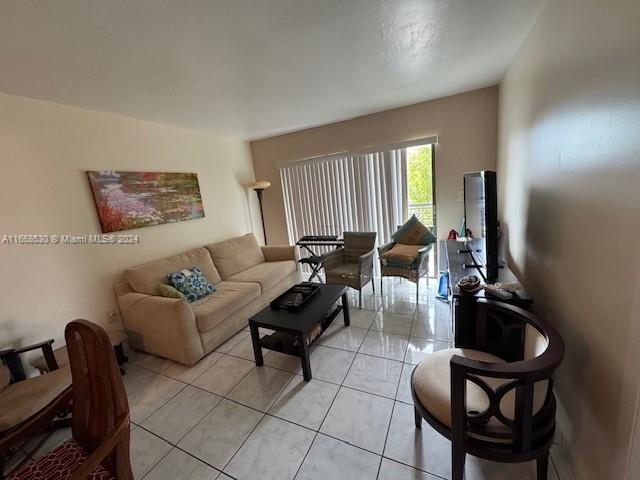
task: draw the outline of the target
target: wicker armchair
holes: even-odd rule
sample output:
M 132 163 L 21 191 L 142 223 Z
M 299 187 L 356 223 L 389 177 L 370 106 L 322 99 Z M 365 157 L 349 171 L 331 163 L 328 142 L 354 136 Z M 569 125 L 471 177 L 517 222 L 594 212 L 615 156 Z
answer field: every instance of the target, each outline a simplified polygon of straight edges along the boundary
M 382 287 L 383 277 L 402 277 L 408 279 L 416 284 L 416 301 L 417 303 L 419 292 L 419 279 L 426 276 L 428 284 L 429 264 L 429 256 L 434 244 L 429 244 L 418 250 L 418 254 L 417 261 L 413 263 L 410 267 L 401 267 L 384 265 L 381 259 L 380 262 L 381 275 L 380 282 L 380 290 L 382 293 Z M 391 249 L 395 244 L 395 242 L 390 242 L 377 249 L 380 255 Z
M 322 263 L 325 270 L 326 282 L 329 283 L 346 285 L 359 291 L 359 308 L 362 308 L 362 288 L 371 282 L 375 292 L 373 281 L 373 262 L 377 233 L 373 232 L 344 232 L 344 246 L 322 256 Z

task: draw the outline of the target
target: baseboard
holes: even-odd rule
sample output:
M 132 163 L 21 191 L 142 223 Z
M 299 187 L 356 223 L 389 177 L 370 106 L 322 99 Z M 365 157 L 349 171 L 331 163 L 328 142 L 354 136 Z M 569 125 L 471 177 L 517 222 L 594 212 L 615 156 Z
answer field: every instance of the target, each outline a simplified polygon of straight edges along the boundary
M 560 480 L 583 480 L 584 477 L 580 474 L 572 451 L 570 442 L 566 439 L 569 438 L 565 434 L 570 427 L 568 417 L 561 403 L 556 397 L 557 402 L 556 423 L 556 435 L 551 450 L 551 457 L 557 473 Z

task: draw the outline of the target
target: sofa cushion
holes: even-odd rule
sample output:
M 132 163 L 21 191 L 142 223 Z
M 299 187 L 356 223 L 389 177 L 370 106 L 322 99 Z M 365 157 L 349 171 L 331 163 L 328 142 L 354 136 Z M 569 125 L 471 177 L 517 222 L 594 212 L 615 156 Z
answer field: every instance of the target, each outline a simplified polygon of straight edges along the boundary
M 53 401 L 71 385 L 71 376 L 69 367 L 64 367 L 52 372 L 9 385 L 0 395 L 0 432 L 5 431 L 29 419 Z
M 210 253 L 216 268 L 225 281 L 234 275 L 260 263 L 265 262 L 265 258 L 255 236 L 251 233 L 243 236 L 212 244 L 206 246 Z
M 191 307 L 195 315 L 199 332 L 205 332 L 214 328 L 231 315 L 246 305 L 260 296 L 260 286 L 256 283 L 222 281 L 216 285 L 216 292 L 192 303 Z
M 260 284 L 262 292 L 266 292 L 274 287 L 289 275 L 295 272 L 297 267 L 296 262 L 292 260 L 286 261 L 266 262 L 255 265 L 245 270 L 230 277 L 229 280 L 235 282 L 254 282 Z
M 186 301 L 186 296 L 181 292 L 172 286 L 165 284 L 158 284 L 158 292 L 164 297 L 168 298 L 185 299 Z
M 134 291 L 150 295 L 158 295 L 157 286 L 161 283 L 165 283 L 168 274 L 185 269 L 189 269 L 196 266 L 208 280 L 214 284 L 220 281 L 220 276 L 214 265 L 208 250 L 203 247 L 201 247 L 181 254 L 150 262 L 127 269 L 124 273 L 127 281 Z

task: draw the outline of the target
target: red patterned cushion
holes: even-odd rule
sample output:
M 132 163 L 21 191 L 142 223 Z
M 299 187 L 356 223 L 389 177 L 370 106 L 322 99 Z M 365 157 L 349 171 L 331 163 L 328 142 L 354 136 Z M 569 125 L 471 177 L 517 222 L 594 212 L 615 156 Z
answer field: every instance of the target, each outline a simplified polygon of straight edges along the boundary
M 71 439 L 64 443 L 49 452 L 37 461 L 28 464 L 10 476 L 8 480 L 65 480 L 70 478 L 71 473 L 81 465 L 87 457 L 87 453 L 75 440 Z M 91 472 L 88 478 L 90 480 L 115 480 L 104 467 L 100 465 Z

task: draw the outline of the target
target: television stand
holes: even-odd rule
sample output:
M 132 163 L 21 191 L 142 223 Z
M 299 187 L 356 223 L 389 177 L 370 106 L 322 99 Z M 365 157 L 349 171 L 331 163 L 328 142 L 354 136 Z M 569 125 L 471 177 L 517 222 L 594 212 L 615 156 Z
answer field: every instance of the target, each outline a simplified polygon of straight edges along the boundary
M 463 264 L 463 268 L 468 269 L 478 269 L 483 268 L 479 265 L 475 264 Z
M 468 249 L 458 249 L 457 252 L 458 254 L 467 253 L 472 253 L 472 250 Z M 482 250 L 476 249 L 475 252 L 480 253 L 481 251 Z
M 503 265 L 498 271 L 498 277 L 494 280 L 486 281 L 480 267 L 474 262 L 470 251 L 461 251 L 459 242 L 452 240 L 442 240 L 440 244 L 440 256 L 449 275 L 448 298 L 451 309 L 455 347 L 461 348 L 476 348 L 476 303 L 479 298 L 487 298 L 498 301 L 504 301 L 487 295 L 483 289 L 474 294 L 463 293 L 457 287 L 458 281 L 463 277 L 474 274 L 480 278 L 481 284 L 501 282 L 518 282 L 517 278 L 509 268 Z M 523 289 L 518 291 L 516 296 L 504 302 L 526 309 L 530 309 L 534 299 Z M 505 352 L 505 357 L 512 357 L 514 352 Z M 508 339 L 503 339 L 506 345 L 514 344 Z

